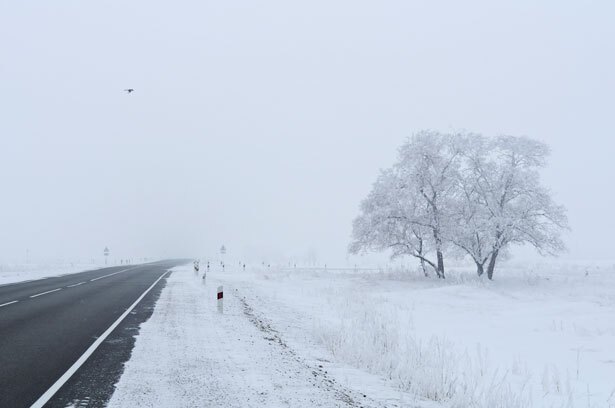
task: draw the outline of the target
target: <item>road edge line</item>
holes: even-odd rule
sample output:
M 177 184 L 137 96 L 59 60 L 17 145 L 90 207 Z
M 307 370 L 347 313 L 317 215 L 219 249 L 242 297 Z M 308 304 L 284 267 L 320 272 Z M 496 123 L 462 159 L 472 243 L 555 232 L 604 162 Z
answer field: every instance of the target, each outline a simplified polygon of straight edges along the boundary
M 30 408 L 42 408 L 87 360 L 102 343 L 111 333 L 152 289 L 156 286 L 161 279 L 171 271 L 167 270 L 147 289 L 139 297 L 105 332 L 98 337 L 95 341 L 63 375 L 44 393 L 32 404 Z

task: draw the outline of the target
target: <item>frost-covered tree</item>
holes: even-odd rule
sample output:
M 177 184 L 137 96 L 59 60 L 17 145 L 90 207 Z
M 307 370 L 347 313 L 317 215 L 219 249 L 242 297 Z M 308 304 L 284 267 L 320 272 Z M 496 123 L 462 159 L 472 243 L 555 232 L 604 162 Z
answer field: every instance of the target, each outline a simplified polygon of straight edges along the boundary
M 452 243 L 466 254 L 475 262 L 479 276 L 483 275 L 485 266 L 491 255 L 493 247 L 493 218 L 487 207 L 477 183 L 479 176 L 475 169 L 486 169 L 490 166 L 486 162 L 486 158 L 491 148 L 491 143 L 483 136 L 475 134 L 461 135 L 459 142 L 462 151 L 463 161 L 457 174 L 456 183 L 455 203 L 451 207 L 451 217 L 454 228 L 449 231 L 448 237 Z
M 548 190 L 541 185 L 538 170 L 545 165 L 548 148 L 542 143 L 523 137 L 504 136 L 492 139 L 476 134 L 444 134 L 425 130 L 414 136 L 401 146 L 398 159 L 391 169 L 382 172 L 369 195 L 361 204 L 361 213 L 354 222 L 353 239 L 350 250 L 355 253 L 365 250 L 392 250 L 392 256 L 410 255 L 419 259 L 425 272 L 425 264 L 432 266 L 438 277 L 444 278 L 444 254 L 449 248 L 448 255 L 454 255 L 461 251 L 471 257 L 476 264 L 478 274 L 483 275 L 486 266 L 487 276 L 492 280 L 497 258 L 513 244 L 530 244 L 543 254 L 556 254 L 564 249 L 560 231 L 568 227 L 564 208 L 554 203 Z M 435 260 L 429 259 L 428 254 L 435 254 Z
M 416 201 L 422 204 L 424 211 L 416 222 L 430 231 L 430 240 L 436 255 L 437 265 L 436 270 L 438 277 L 445 278 L 444 257 L 444 252 L 450 241 L 448 237 L 452 226 L 451 211 L 451 206 L 455 204 L 456 180 L 461 158 L 459 142 L 459 135 L 441 133 L 433 131 L 422 131 L 415 135 L 400 148 L 399 159 L 395 166 L 401 178 L 407 182 L 408 188 L 414 196 Z
M 423 267 L 425 262 L 433 267 L 438 277 L 445 278 L 444 251 L 449 241 L 446 237 L 450 222 L 449 217 L 455 183 L 455 177 L 461 155 L 457 145 L 455 136 L 431 131 L 424 131 L 415 135 L 400 147 L 398 160 L 392 169 L 382 174 L 368 197 L 362 204 L 362 214 L 355 220 L 353 232 L 353 242 L 350 248 L 352 252 L 368 249 L 380 249 L 389 248 L 393 250 L 393 256 L 407 254 L 419 258 Z M 424 255 L 428 252 L 425 248 L 433 249 L 437 258 L 433 262 Z
M 405 181 L 401 179 L 394 168 L 381 172 L 368 197 L 361 204 L 361 213 L 353 222 L 353 240 L 349 249 L 353 254 L 368 250 L 382 251 L 390 249 L 392 258 L 409 255 L 419 259 L 423 272 L 427 276 L 426 264 L 430 265 L 437 272 L 437 265 L 427 257 L 428 249 L 428 230 L 415 220 L 422 218 L 423 211 Z
M 561 231 L 568 228 L 564 207 L 554 203 L 549 192 L 540 182 L 539 171 L 545 164 L 549 150 L 545 144 L 525 137 L 502 136 L 487 142 L 483 142 L 483 151 L 464 150 L 468 159 L 466 171 L 462 184 L 470 184 L 472 193 L 472 200 L 477 205 L 479 215 L 477 226 L 471 227 L 483 238 L 490 235 L 489 242 L 481 241 L 482 255 L 489 258 L 487 269 L 488 278 L 492 279 L 498 256 L 512 244 L 531 244 L 542 254 L 556 254 L 565 249 L 561 236 Z M 458 239 L 463 234 L 455 234 Z

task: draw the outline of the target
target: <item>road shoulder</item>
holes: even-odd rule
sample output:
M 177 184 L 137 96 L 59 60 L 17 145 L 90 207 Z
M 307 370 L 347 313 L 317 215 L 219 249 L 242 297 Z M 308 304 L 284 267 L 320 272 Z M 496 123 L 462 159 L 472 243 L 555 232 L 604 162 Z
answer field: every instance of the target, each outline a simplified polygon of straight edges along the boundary
M 260 327 L 245 302 L 229 290 L 224 296 L 224 314 L 219 314 L 216 309 L 216 289 L 220 281 L 211 276 L 205 286 L 188 267 L 177 268 L 169 279 L 150 320 L 143 324 L 132 355 L 109 403 L 109 407 L 184 407 L 207 406 L 246 407 L 281 406 L 304 407 L 342 407 L 377 406 L 361 395 L 345 390 L 321 368 L 307 363 L 291 349 L 269 328 Z

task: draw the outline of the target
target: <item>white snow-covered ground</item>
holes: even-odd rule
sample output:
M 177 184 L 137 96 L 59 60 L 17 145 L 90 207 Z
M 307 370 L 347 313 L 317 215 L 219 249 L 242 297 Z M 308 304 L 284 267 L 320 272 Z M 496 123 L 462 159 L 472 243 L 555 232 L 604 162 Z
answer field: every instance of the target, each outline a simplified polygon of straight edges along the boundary
M 602 407 L 615 408 L 615 265 L 547 264 L 537 265 L 508 265 L 498 269 L 495 282 L 478 279 L 470 269 L 449 269 L 449 279 L 441 281 L 406 272 L 376 273 L 276 268 L 210 270 L 206 286 L 186 267 L 177 269 L 167 283 L 151 319 L 143 325 L 131 358 L 109 406 L 187 407 L 192 406 L 279 406 L 502 407 Z M 225 288 L 225 313 L 219 316 L 215 310 L 215 287 L 221 283 Z
M 89 270 L 97 269 L 105 266 L 100 264 L 90 262 L 88 263 L 82 261 L 68 262 L 62 262 L 34 263 L 20 263 L 14 264 L 0 263 L 0 285 L 39 279 L 53 276 L 57 276 Z
M 188 267 L 179 267 L 169 278 L 151 318 L 143 324 L 130 360 L 126 364 L 124 373 L 108 406 L 113 407 L 364 407 L 377 407 L 382 406 L 359 393 L 341 386 L 327 371 L 320 362 L 306 359 L 285 343 L 284 337 L 253 311 L 249 304 L 231 287 L 226 286 L 223 315 L 217 312 L 216 288 L 224 279 L 219 276 L 209 275 L 206 286 Z

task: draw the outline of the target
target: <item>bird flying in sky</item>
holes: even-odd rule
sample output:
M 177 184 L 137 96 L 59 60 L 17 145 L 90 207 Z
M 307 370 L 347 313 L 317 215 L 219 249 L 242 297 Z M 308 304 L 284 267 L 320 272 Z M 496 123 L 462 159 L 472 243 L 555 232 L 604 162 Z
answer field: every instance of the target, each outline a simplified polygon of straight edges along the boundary
M 123 90 L 129 94 L 135 91 L 133 90 L 135 89 L 130 88 L 128 89 Z

